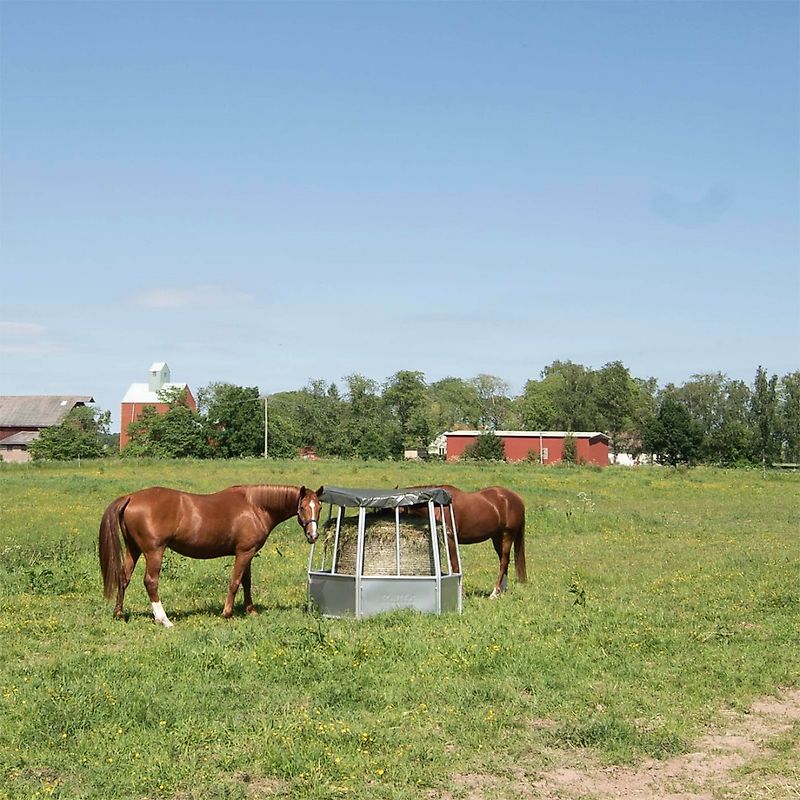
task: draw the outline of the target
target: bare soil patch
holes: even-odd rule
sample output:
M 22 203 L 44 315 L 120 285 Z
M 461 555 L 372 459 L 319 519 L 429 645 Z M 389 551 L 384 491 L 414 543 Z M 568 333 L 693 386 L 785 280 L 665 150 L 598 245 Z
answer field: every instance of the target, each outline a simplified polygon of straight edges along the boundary
M 752 776 L 736 772 L 767 753 L 771 742 L 784 735 L 800 722 L 800 689 L 790 689 L 776 697 L 764 698 L 754 703 L 748 713 L 725 713 L 722 722 L 698 740 L 692 752 L 665 760 L 648 759 L 633 767 L 597 765 L 589 753 L 578 750 L 550 752 L 554 766 L 546 770 L 526 772 L 522 767 L 512 778 L 481 774 L 453 775 L 454 790 L 439 795 L 439 800 L 496 800 L 503 798 L 522 800 L 717 800 L 722 797 L 752 800 L 800 800 L 800 778 L 790 782 L 784 778 L 766 779 L 755 771 Z

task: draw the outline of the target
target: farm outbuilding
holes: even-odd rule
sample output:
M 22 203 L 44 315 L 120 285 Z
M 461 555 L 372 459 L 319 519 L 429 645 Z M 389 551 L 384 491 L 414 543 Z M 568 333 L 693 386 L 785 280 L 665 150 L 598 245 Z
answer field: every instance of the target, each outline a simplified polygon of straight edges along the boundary
M 493 431 L 503 442 L 507 461 L 520 461 L 531 457 L 540 459 L 543 464 L 557 463 L 563 460 L 565 439 L 570 436 L 575 440 L 578 463 L 586 463 L 604 466 L 609 463 L 609 437 L 601 432 L 533 431 Z M 461 458 L 467 446 L 487 431 L 466 430 L 464 431 L 449 431 L 444 434 L 446 438 L 446 461 L 453 461 Z
M 131 423 L 137 421 L 146 407 L 153 407 L 157 413 L 167 413 L 169 405 L 158 394 L 166 390 L 176 389 L 185 391 L 187 404 L 193 410 L 197 410 L 196 401 L 188 385 L 180 382 L 171 382 L 170 370 L 166 362 L 156 362 L 150 368 L 147 383 L 132 383 L 121 402 L 120 421 L 120 450 L 124 449 L 129 440 L 128 428 Z
M 38 437 L 41 430 L 60 424 L 73 408 L 95 402 L 91 396 L 80 396 L 49 395 L 45 396 L 0 396 L 0 461 L 30 461 L 29 444 Z

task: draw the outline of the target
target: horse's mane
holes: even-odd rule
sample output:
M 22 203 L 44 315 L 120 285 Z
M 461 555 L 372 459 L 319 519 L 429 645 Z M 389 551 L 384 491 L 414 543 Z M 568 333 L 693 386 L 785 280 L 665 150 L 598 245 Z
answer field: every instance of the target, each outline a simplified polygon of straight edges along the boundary
M 252 504 L 262 508 L 295 510 L 299 496 L 299 487 L 287 485 L 259 484 L 257 485 L 245 485 L 230 487 L 233 489 L 242 490 Z

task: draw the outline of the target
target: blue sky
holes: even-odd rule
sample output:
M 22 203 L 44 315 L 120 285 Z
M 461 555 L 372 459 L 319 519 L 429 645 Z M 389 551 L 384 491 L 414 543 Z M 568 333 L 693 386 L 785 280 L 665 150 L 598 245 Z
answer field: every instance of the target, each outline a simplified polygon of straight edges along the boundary
M 358 372 L 380 381 L 400 369 L 422 370 L 430 382 L 446 376 L 498 375 L 517 393 L 551 361 L 568 359 L 596 368 L 619 358 L 635 376 L 682 383 L 695 373 L 717 371 L 751 382 L 758 364 L 779 375 L 800 368 L 800 133 L 798 4 L 793 2 L 263 3 L 3 2 L 0 6 L 0 278 L 0 393 L 90 394 L 115 416 L 129 383 L 144 380 L 151 362 L 167 360 L 173 377 L 196 388 L 220 380 L 277 392 Z

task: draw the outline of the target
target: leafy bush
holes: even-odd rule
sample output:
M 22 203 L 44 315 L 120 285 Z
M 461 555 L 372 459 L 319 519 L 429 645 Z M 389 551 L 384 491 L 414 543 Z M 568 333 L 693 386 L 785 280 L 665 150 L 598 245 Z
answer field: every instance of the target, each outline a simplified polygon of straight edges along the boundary
M 129 426 L 130 441 L 121 454 L 127 457 L 183 458 L 187 457 L 208 458 L 211 454 L 210 438 L 212 433 L 205 418 L 181 403 L 174 403 L 165 414 L 158 414 L 152 406 L 145 408 L 138 420 Z
M 567 464 L 576 464 L 578 460 L 577 445 L 575 437 L 570 433 L 564 438 L 562 461 Z
M 33 459 L 67 460 L 102 457 L 105 453 L 103 438 L 107 435 L 110 422 L 110 413 L 101 411 L 85 406 L 78 406 L 68 413 L 62 423 L 42 430 L 39 437 L 30 444 L 29 449 Z
M 463 458 L 467 460 L 498 461 L 505 461 L 505 449 L 503 440 L 490 431 L 479 435 L 471 444 L 466 447 L 463 453 Z

